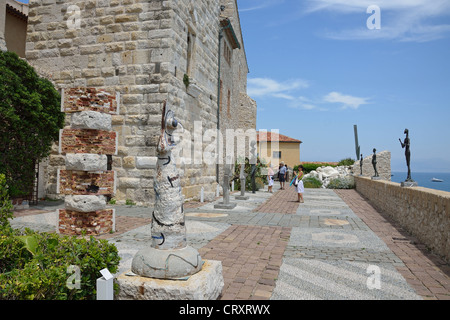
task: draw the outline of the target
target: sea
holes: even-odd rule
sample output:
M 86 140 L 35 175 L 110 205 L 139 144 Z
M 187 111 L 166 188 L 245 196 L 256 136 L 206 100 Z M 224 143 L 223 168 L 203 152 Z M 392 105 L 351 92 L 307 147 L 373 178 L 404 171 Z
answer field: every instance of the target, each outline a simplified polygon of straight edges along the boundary
M 418 187 L 419 186 L 432 189 L 445 191 L 450 192 L 450 173 L 440 173 L 418 172 L 411 172 L 411 178 L 418 183 Z M 400 183 L 406 180 L 407 174 L 406 172 L 391 172 L 392 176 L 390 181 Z M 444 182 L 432 182 L 433 177 L 434 178 L 440 179 Z

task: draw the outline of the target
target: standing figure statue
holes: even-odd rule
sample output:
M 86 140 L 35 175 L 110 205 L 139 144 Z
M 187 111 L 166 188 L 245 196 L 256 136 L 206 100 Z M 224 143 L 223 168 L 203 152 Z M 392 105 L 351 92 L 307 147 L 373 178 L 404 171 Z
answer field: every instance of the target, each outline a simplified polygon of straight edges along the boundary
M 251 171 L 250 173 L 251 177 L 252 193 L 256 193 L 256 183 L 255 179 L 256 173 L 257 168 L 256 167 L 257 160 L 256 145 L 256 141 L 254 140 L 253 139 L 250 143 L 250 157 L 249 162 L 251 165 Z
M 252 189 L 252 193 L 256 193 L 256 183 L 255 179 L 256 171 L 256 166 L 255 164 L 251 164 L 251 181 Z
M 376 150 L 374 147 L 373 152 L 372 163 L 374 170 L 375 174 L 374 172 L 374 177 L 379 177 L 377 169 L 377 163 L 376 154 Z
M 164 279 L 174 279 L 189 276 L 201 270 L 202 266 L 202 260 L 197 250 L 187 245 L 185 219 L 183 208 L 183 199 L 179 174 L 172 156 L 172 150 L 175 145 L 172 134 L 180 124 L 171 110 L 166 110 L 166 102 L 164 102 L 162 113 L 161 132 L 157 148 L 157 162 L 156 175 L 154 179 L 155 202 L 151 226 L 151 241 L 150 246 L 138 251 L 133 259 L 131 269 L 133 273 L 145 277 Z
M 363 154 L 361 154 L 360 159 L 360 174 L 362 177 L 363 173 Z
M 245 166 L 245 162 L 240 165 L 240 191 L 241 189 L 240 195 L 235 196 L 235 199 L 240 200 L 248 200 L 249 198 L 249 197 L 245 195 L 246 187 L 246 179 Z
M 406 136 L 403 143 L 400 138 L 399 140 L 401 144 L 402 148 L 405 148 L 405 154 L 408 171 L 407 175 L 407 179 L 404 181 L 415 181 L 411 179 L 410 160 L 410 147 L 409 130 L 405 128 L 404 133 Z

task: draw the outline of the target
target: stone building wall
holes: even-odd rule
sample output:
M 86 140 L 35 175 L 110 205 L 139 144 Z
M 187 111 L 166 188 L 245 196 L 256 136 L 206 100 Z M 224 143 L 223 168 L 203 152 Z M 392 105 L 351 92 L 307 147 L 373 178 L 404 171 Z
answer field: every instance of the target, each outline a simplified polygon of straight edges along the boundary
M 199 197 L 201 187 L 211 194 L 216 190 L 217 168 L 201 161 L 195 164 L 194 157 L 199 157 L 210 142 L 203 141 L 200 148 L 194 149 L 195 129 L 201 138 L 207 130 L 216 129 L 218 120 L 218 55 L 220 23 L 226 13 L 230 15 L 239 43 L 243 43 L 235 1 L 207 0 L 196 1 L 184 0 L 92 0 L 86 1 L 30 0 L 26 55 L 27 59 L 41 75 L 47 77 L 60 89 L 83 87 L 102 88 L 120 93 L 120 113 L 112 116 L 113 131 L 118 133 L 118 154 L 112 156 L 112 169 L 117 172 L 117 188 L 115 196 L 119 203 L 129 199 L 139 204 L 152 204 L 154 200 L 153 181 L 156 163 L 156 149 L 160 128 L 162 104 L 164 99 L 180 120 L 184 131 L 180 133 L 181 142 L 191 141 L 190 151 L 183 143 L 179 144 L 178 160 L 182 178 L 181 183 L 186 200 Z M 244 48 L 233 50 L 231 71 L 222 75 L 222 81 L 230 86 L 233 121 L 221 122 L 219 128 L 256 127 L 256 103 L 245 95 L 248 70 Z M 64 156 L 58 154 L 58 146 L 53 146 L 46 170 L 46 195 L 56 198 L 56 169 L 64 169 Z M 66 128 L 71 125 L 71 115 L 66 115 Z M 253 120 L 241 121 L 240 113 Z M 221 11 L 219 6 L 225 2 L 226 10 Z
M 406 230 L 415 237 L 429 249 L 442 257 L 448 262 L 450 262 L 450 192 L 436 190 L 420 187 L 401 187 L 399 183 L 380 180 L 372 180 L 368 178 L 355 176 L 356 190 L 361 194 L 368 199 L 370 203 L 388 215 L 401 225 Z

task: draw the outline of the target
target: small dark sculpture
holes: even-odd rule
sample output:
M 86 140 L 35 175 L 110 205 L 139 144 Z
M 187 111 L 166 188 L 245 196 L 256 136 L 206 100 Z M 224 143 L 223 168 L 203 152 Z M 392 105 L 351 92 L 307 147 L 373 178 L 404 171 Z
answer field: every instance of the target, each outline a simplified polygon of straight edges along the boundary
M 404 181 L 408 181 L 414 182 L 411 177 L 410 162 L 410 147 L 409 130 L 405 128 L 404 132 L 406 135 L 406 136 L 403 143 L 400 138 L 399 140 L 401 144 L 402 148 L 405 148 L 405 154 L 408 171 L 407 175 L 407 179 Z
M 255 179 L 256 171 L 256 166 L 257 165 L 253 164 L 251 166 L 251 181 L 252 189 L 252 193 L 256 193 L 256 183 Z
M 374 177 L 379 177 L 377 169 L 376 151 L 375 147 L 373 150 L 372 164 L 375 172 Z
M 363 154 L 361 154 L 360 159 L 360 174 L 362 177 L 363 173 Z

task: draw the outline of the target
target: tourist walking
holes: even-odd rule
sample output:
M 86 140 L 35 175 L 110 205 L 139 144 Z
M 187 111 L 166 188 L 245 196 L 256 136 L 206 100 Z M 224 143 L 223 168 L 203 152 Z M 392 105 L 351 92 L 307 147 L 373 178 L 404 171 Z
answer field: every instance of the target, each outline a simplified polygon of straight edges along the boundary
M 303 166 L 301 165 L 299 165 L 298 169 L 298 173 L 295 179 L 294 186 L 296 187 L 298 196 L 298 201 L 296 202 L 304 203 L 303 195 L 304 191 L 304 185 L 302 179 L 304 174 L 303 171 Z
M 279 173 L 280 189 L 283 190 L 284 190 L 286 178 L 286 168 L 283 161 L 282 163 L 281 161 L 281 167 L 280 165 Z

